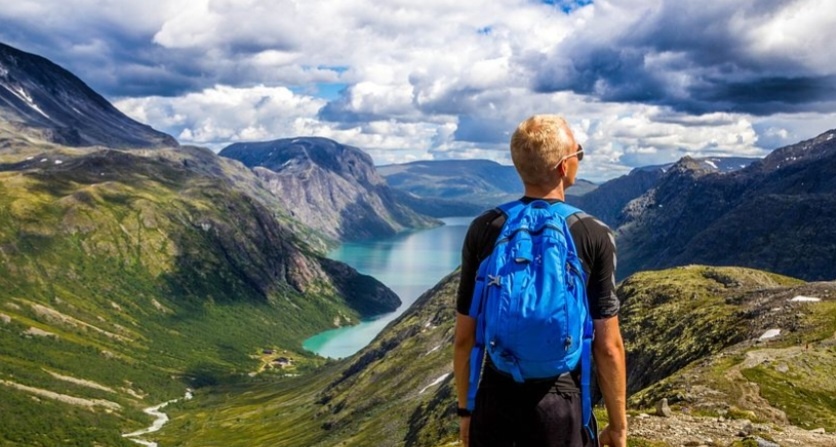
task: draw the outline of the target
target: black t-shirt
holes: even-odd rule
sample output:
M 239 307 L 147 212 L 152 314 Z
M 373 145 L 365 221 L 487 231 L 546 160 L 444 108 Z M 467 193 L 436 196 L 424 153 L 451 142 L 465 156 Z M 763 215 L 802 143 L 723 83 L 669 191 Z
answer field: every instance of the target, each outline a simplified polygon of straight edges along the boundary
M 579 213 L 569 217 L 567 221 L 580 258 L 587 276 L 587 296 L 590 312 L 593 319 L 604 319 L 618 315 L 620 302 L 615 292 L 616 247 L 613 233 L 606 224 L 585 213 Z M 459 314 L 469 315 L 477 271 L 481 262 L 489 256 L 506 220 L 505 216 L 499 209 L 492 209 L 477 217 L 471 224 L 466 235 L 462 250 L 461 278 L 457 296 L 457 310 Z M 514 380 L 492 368 L 485 368 L 480 386 L 494 386 Z M 555 384 L 558 392 L 575 392 L 578 388 L 578 375 L 576 370 L 575 374 L 562 376 Z M 524 197 L 520 200 L 529 204 L 534 198 Z M 558 200 L 546 200 L 553 203 Z

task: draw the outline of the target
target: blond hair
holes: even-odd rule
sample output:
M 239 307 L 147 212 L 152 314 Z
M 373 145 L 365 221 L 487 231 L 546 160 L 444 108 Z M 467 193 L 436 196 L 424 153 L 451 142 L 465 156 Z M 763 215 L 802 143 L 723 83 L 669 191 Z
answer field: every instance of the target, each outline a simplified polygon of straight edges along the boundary
M 547 184 L 553 179 L 554 171 L 562 157 L 574 150 L 574 138 L 567 122 L 559 115 L 534 115 L 520 123 L 512 136 L 510 146 L 511 156 L 516 169 L 524 184 L 537 185 Z

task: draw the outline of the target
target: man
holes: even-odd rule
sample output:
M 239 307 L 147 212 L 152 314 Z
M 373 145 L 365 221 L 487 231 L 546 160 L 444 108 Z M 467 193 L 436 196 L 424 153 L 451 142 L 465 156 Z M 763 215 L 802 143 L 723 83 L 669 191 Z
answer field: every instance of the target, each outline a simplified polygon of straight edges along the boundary
M 469 315 L 477 270 L 481 262 L 489 256 L 505 221 L 504 213 L 491 209 L 475 219 L 470 226 L 462 250 L 461 280 L 457 300 L 457 314 L 454 353 L 454 369 L 460 420 L 460 434 L 463 445 L 471 447 L 521 447 L 548 446 L 585 447 L 594 445 L 583 430 L 578 372 L 565 374 L 556 379 L 532 380 L 517 384 L 512 377 L 495 370 L 488 356 L 480 381 L 472 415 L 466 410 L 471 350 L 475 342 L 476 319 Z M 605 224 L 584 213 L 579 213 L 566 219 L 587 275 L 587 298 L 595 332 L 593 351 L 599 383 L 609 418 L 609 425 L 599 435 L 600 446 L 626 447 L 626 371 L 624 349 L 617 316 L 620 304 L 615 294 L 616 249 L 613 234 Z M 511 157 L 525 187 L 523 202 L 543 199 L 549 202 L 564 201 L 565 189 L 574 184 L 583 151 L 564 119 L 553 114 L 530 117 L 518 126 L 511 140 Z

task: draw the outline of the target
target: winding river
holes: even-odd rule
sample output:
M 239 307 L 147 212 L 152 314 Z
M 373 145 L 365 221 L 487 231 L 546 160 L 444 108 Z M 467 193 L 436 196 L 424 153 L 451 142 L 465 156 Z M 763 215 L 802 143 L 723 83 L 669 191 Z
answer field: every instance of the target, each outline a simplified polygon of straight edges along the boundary
M 137 437 L 158 431 L 169 421 L 168 416 L 160 410 L 171 403 L 179 401 L 181 399 L 174 399 L 145 409 L 142 411 L 156 418 L 150 427 L 133 432 L 121 435 L 125 438 L 128 438 L 135 443 L 149 447 L 158 447 L 158 443 L 144 440 Z M 183 399 L 188 400 L 193 397 L 191 390 L 187 390 Z
M 354 354 L 369 343 L 385 326 L 400 315 L 423 293 L 456 268 L 460 263 L 461 246 L 468 226 L 473 218 L 469 217 L 443 218 L 445 225 L 440 227 L 400 234 L 390 238 L 344 244 L 338 249 L 329 254 L 330 258 L 349 264 L 360 272 L 374 277 L 390 288 L 400 297 L 402 304 L 396 311 L 353 326 L 334 329 L 315 335 L 304 342 L 303 347 L 325 357 L 342 358 Z

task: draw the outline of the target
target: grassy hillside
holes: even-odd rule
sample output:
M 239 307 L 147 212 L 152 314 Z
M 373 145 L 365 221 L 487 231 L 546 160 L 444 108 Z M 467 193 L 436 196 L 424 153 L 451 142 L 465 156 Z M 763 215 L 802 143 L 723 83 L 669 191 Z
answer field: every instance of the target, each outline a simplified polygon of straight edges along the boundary
M 183 395 L 187 388 L 238 382 L 281 355 L 293 361 L 289 368 L 267 367 L 275 375 L 301 374 L 322 362 L 302 350 L 300 341 L 316 332 L 397 307 L 397 298 L 378 283 L 327 262 L 282 223 L 279 209 L 270 209 L 223 172 L 207 173 L 199 152 L 142 156 L 113 151 L 88 153 L 57 151 L 37 155 L 6 157 L 0 168 L 0 394 L 0 444 L 13 446 L 136 445 L 119 435 L 149 425 L 150 419 L 140 409 Z M 364 293 L 346 297 L 337 290 L 354 281 L 368 285 Z
M 177 404 L 172 411 L 172 420 L 156 438 L 165 446 L 362 446 L 437 445 L 439 440 L 452 441 L 457 435 L 458 428 L 453 409 L 451 349 L 452 336 L 451 299 L 458 284 L 457 277 L 452 275 L 421 297 L 411 308 L 357 355 L 338 362 L 332 362 L 310 376 L 291 379 L 259 378 L 260 382 L 217 386 L 197 395 L 195 399 Z
M 712 437 L 723 445 L 746 440 L 738 434 L 748 419 L 756 423 L 770 421 L 771 439 L 804 439 L 807 445 L 825 446 L 835 438 L 831 435 L 815 435 L 788 424 L 811 428 L 822 426 L 831 431 L 833 380 L 828 372 L 833 368 L 836 284 L 810 283 L 749 269 L 696 266 L 634 275 L 619 286 L 618 295 L 625 301 L 621 318 L 629 354 L 632 415 L 638 415 L 664 396 L 672 402 L 674 418 L 630 419 L 638 428 L 629 442 L 631 446 L 670 446 Z M 452 374 L 453 303 L 458 280 L 454 273 L 420 298 L 402 317 L 388 326 L 369 346 L 348 359 L 330 363 L 306 377 L 290 379 L 258 378 L 258 382 L 210 387 L 191 401 L 180 403 L 172 410 L 173 419 L 156 438 L 165 446 L 443 446 L 457 439 Z M 755 342 L 766 330 L 780 327 L 784 334 L 767 342 Z M 810 303 L 787 301 L 798 295 L 822 298 L 820 302 Z M 786 419 L 769 417 L 768 408 L 783 408 Z M 763 349 L 791 349 L 785 353 L 763 357 Z M 718 429 L 717 417 L 722 414 L 731 420 Z M 749 356 L 773 359 L 768 362 L 748 360 Z
M 648 407 L 661 398 L 667 398 L 675 407 L 710 415 L 727 415 L 784 424 L 789 423 L 810 429 L 823 427 L 831 432 L 836 431 L 836 381 L 831 373 L 836 365 L 836 283 L 802 283 L 788 278 L 748 269 L 691 267 L 665 271 L 664 283 L 651 283 L 648 278 L 664 274 L 656 272 L 633 275 L 621 288 L 632 301 L 626 310 L 643 318 L 628 319 L 624 328 L 627 339 L 633 388 L 642 390 L 632 395 L 631 402 L 638 407 Z M 791 301 L 798 296 L 821 299 L 817 302 Z M 777 337 L 760 339 L 770 330 L 781 330 Z M 643 324 L 650 319 L 662 322 L 656 326 Z M 683 293 L 697 298 L 682 301 Z M 671 293 L 674 283 L 680 292 Z M 683 305 L 693 307 L 690 311 L 683 309 Z

